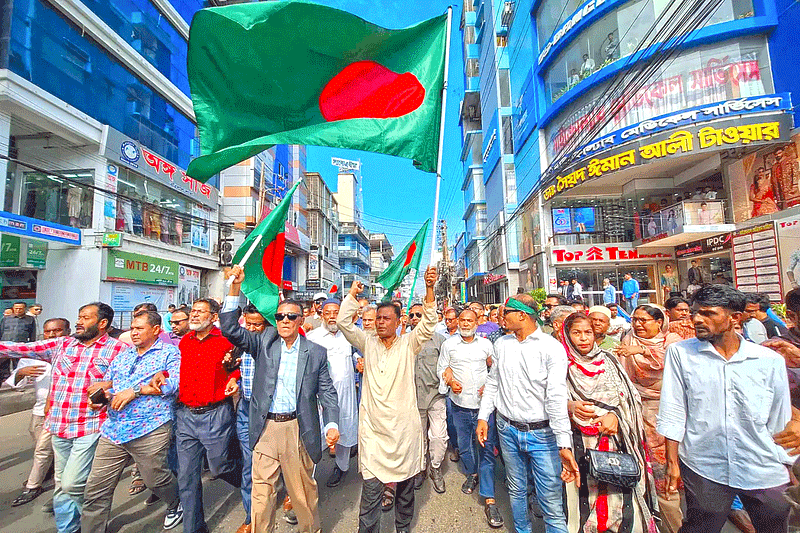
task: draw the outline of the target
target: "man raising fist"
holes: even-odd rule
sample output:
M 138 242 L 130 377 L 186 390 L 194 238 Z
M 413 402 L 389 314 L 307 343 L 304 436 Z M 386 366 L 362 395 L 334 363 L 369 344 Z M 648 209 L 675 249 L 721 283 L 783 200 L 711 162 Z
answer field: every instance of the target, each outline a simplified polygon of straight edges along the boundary
M 354 281 L 349 293 L 342 303 L 337 320 L 338 327 L 348 341 L 364 355 L 364 376 L 359 423 L 359 460 L 364 480 L 360 504 L 359 533 L 378 533 L 380 529 L 381 502 L 384 483 L 397 482 L 395 512 L 396 532 L 403 533 L 409 532 L 414 510 L 414 476 L 424 468 L 423 436 L 417 404 L 415 382 L 415 360 L 424 343 L 431 338 L 437 318 L 433 288 L 437 279 L 436 267 L 429 267 L 425 273 L 426 295 L 421 322 L 410 332 L 399 337 L 396 333 L 400 320 L 400 310 L 388 301 L 377 306 L 376 335 L 367 334 L 353 325 L 352 317 L 359 307 L 356 296 L 364 290 L 362 282 Z

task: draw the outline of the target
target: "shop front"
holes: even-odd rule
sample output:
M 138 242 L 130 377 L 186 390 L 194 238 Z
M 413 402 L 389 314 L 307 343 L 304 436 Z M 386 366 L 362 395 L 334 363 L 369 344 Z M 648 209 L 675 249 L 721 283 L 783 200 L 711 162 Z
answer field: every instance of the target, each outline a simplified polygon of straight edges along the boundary
M 780 219 L 775 222 L 778 238 L 780 254 L 780 267 L 783 283 L 783 288 L 786 292 L 800 287 L 800 213 L 792 216 Z
M 625 243 L 602 243 L 586 245 L 553 246 L 550 251 L 550 260 L 549 293 L 558 292 L 563 280 L 570 283 L 574 280 L 580 282 L 583 300 L 588 305 L 603 305 L 603 280 L 607 278 L 617 290 L 617 303 L 622 303 L 622 286 L 625 280 L 625 274 L 629 274 L 638 281 L 640 288 L 639 303 L 663 303 L 663 298 L 659 289 L 659 278 L 666 265 L 674 263 L 674 253 L 670 249 L 658 250 L 649 250 L 645 253 L 640 253 L 631 242 Z
M 678 263 L 678 285 L 683 295 L 687 295 L 687 289 L 693 281 L 696 285 L 711 284 L 731 284 L 734 278 L 732 264 L 732 233 L 723 233 L 718 235 L 684 244 L 676 247 L 675 252 Z

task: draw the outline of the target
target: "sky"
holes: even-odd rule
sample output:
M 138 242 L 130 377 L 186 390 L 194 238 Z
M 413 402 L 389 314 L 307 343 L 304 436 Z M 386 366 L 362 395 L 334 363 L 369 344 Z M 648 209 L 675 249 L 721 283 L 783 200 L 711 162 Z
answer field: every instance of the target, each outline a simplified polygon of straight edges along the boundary
M 308 146 L 306 168 L 310 172 L 319 172 L 332 191 L 336 191 L 338 169 L 331 165 L 331 156 L 361 161 L 364 215 L 362 221 L 366 229 L 373 233 L 385 233 L 397 253 L 411 240 L 426 219 L 433 217 L 436 179 L 435 174 L 416 170 L 409 159 L 366 152 Z M 454 6 L 451 35 L 442 179 L 438 218 L 447 220 L 448 242 L 452 247 L 455 237 L 463 230 L 463 197 L 460 188 L 463 177 L 460 156 L 461 144 L 458 113 L 463 91 L 463 59 L 460 30 L 461 4 L 455 5 L 442 0 L 411 1 L 373 0 L 315 0 L 319 3 L 350 12 L 370 22 L 392 29 L 403 28 L 444 13 L 449 5 Z M 430 244 L 431 236 L 429 232 L 423 257 L 423 265 L 430 259 Z

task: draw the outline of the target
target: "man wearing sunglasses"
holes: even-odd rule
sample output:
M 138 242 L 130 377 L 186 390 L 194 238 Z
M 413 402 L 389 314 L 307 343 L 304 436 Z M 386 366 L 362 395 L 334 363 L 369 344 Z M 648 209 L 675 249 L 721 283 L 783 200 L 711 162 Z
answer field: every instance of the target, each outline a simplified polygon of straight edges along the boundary
M 339 328 L 350 343 L 364 355 L 364 383 L 359 419 L 359 458 L 363 481 L 359 518 L 359 533 L 376 533 L 380 532 L 381 504 L 385 484 L 396 482 L 395 524 L 397 533 L 408 533 L 414 512 L 414 477 L 423 470 L 423 436 L 415 389 L 415 365 L 417 356 L 426 342 L 431 339 L 437 319 L 433 286 L 437 279 L 436 267 L 429 267 L 425 273 L 426 295 L 422 319 L 410 333 L 398 336 L 397 329 L 400 322 L 400 310 L 390 302 L 378 305 L 375 336 L 355 327 L 351 318 L 358 308 L 357 296 L 365 289 L 362 282 L 354 281 L 346 298 L 342 303 L 337 320 Z
M 172 344 L 176 346 L 180 343 L 181 338 L 189 332 L 189 317 L 191 310 L 189 307 L 183 306 L 173 311 L 170 318 L 169 323 L 172 329 L 169 333 L 169 337 Z
M 339 439 L 339 410 L 337 394 L 329 373 L 326 349 L 298 335 L 303 319 L 303 305 L 293 300 L 282 300 L 271 318 L 276 327 L 267 327 L 261 332 L 249 331 L 239 325 L 240 310 L 238 306 L 241 284 L 245 277 L 243 268 L 237 264 L 227 273 L 233 280 L 220 321 L 223 335 L 255 360 L 249 416 L 249 441 L 252 451 L 251 530 L 257 532 L 275 530 L 276 506 L 276 484 L 281 472 L 302 533 L 320 532 L 317 485 L 313 477 L 314 465 L 322 459 L 322 449 L 320 419 L 317 405 L 321 403 L 327 447 L 334 447 Z

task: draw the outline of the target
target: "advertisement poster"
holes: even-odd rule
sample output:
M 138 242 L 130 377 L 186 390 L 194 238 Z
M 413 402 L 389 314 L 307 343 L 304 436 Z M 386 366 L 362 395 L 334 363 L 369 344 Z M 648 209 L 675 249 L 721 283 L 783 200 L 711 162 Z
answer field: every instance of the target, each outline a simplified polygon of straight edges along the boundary
M 798 161 L 798 151 L 800 147 L 800 135 L 795 135 L 788 144 L 769 147 L 748 155 L 728 166 L 728 171 L 731 184 L 731 198 L 736 223 L 764 215 L 779 212 L 790 207 L 800 205 L 800 161 Z
M 684 223 L 688 225 L 711 225 L 724 224 L 723 203 L 718 201 L 684 201 Z
M 117 201 L 114 193 L 117 193 L 118 187 L 118 182 L 119 166 L 112 164 L 107 164 L 106 181 L 105 187 L 109 194 L 105 194 L 104 207 L 105 228 L 112 231 L 116 229 Z
M 595 209 L 591 207 L 579 207 L 571 209 L 572 215 L 572 232 L 576 233 L 587 232 L 595 232 L 596 230 Z
M 764 293 L 769 295 L 771 300 L 777 302 L 782 301 L 783 295 L 774 223 L 770 222 L 753 227 L 736 231 L 732 233 L 735 285 L 741 291 L 747 293 Z
M 568 208 L 556 208 L 552 209 L 553 223 L 553 230 L 555 234 L 559 234 L 572 233 L 571 223 L 572 225 L 570 209 Z
M 182 265 L 180 265 L 179 270 L 177 302 L 170 302 L 181 306 L 185 304 L 191 306 L 194 301 L 200 298 L 200 270 Z
M 191 246 L 206 252 L 210 252 L 210 228 L 209 221 L 210 215 L 208 211 L 198 206 L 193 206 L 192 211 Z
M 112 283 L 111 306 L 117 311 L 132 311 L 135 306 L 141 303 L 151 303 L 155 304 L 158 310 L 166 310 L 168 305 L 173 302 L 168 301 L 175 292 L 164 287 L 148 286 L 126 283 Z
M 541 238 L 541 222 L 539 214 L 538 202 L 534 202 L 534 204 L 527 207 L 522 216 L 520 244 L 520 260 L 525 259 L 541 251 L 540 236 Z
M 796 288 L 800 287 L 800 216 L 793 216 L 775 222 L 779 243 L 783 286 L 786 292 Z
M 20 260 L 21 238 L 17 236 L 4 234 L 0 240 L 0 266 L 4 267 L 19 266 Z

